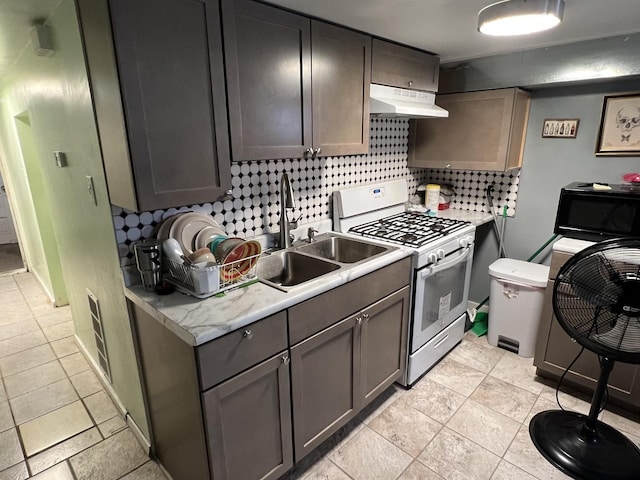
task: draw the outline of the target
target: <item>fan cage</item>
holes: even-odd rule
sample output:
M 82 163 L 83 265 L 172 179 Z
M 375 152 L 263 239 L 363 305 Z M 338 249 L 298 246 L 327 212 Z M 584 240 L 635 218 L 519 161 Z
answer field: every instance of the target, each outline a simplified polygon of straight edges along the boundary
M 575 255 L 562 266 L 556 278 L 553 294 L 553 306 L 556 317 L 567 334 L 586 348 L 602 356 L 628 363 L 640 363 L 640 239 L 625 238 L 608 240 L 591 246 Z

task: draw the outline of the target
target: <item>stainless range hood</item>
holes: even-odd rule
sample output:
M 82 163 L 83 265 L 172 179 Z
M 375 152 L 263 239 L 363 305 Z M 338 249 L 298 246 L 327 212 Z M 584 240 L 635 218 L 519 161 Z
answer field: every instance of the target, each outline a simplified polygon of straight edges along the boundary
M 375 84 L 370 84 L 370 114 L 379 117 L 399 117 L 412 118 L 435 117 L 448 117 L 448 111 L 435 105 L 435 93 L 407 89 Z

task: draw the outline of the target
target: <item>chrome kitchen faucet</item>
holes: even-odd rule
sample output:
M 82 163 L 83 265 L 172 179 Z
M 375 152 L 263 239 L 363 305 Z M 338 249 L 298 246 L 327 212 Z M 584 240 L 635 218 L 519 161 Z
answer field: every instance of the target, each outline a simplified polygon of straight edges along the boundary
M 290 233 L 290 227 L 296 228 L 298 219 L 289 222 L 287 211 L 289 209 L 293 210 L 295 207 L 295 203 L 293 195 L 293 191 L 287 174 L 283 172 L 280 182 L 280 214 L 279 225 L 280 229 L 279 246 L 281 248 L 289 248 L 293 242 Z

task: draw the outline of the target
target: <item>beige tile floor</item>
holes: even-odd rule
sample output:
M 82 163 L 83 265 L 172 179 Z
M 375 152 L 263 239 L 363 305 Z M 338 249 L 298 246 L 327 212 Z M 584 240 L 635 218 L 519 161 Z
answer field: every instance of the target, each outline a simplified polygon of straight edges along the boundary
M 556 408 L 554 388 L 536 380 L 532 361 L 488 345 L 485 339 L 468 333 L 462 343 L 410 390 L 394 386 L 284 476 L 285 480 L 434 480 L 438 479 L 463 480 L 551 480 L 567 478 L 543 459 L 534 448 L 528 434 L 528 422 L 538 411 Z M 74 342 L 69 307 L 53 308 L 31 274 L 0 275 L 0 480 L 49 479 L 72 480 L 166 480 L 158 466 L 146 456 Z M 600 417 L 640 444 L 640 424 L 606 410 Z M 578 394 L 563 394 L 560 399 L 565 407 L 582 412 L 588 411 L 588 400 Z
M 70 307 L 54 308 L 31 273 L 24 273 L 0 276 L 0 480 L 21 480 L 29 478 L 41 480 L 166 480 L 158 466 L 150 460 L 129 429 L 87 361 L 74 342 Z
M 322 445 L 284 477 L 288 480 L 354 479 L 405 480 L 552 480 L 569 478 L 553 467 L 537 451 L 529 438 L 528 427 L 530 419 L 539 411 L 558 408 L 555 399 L 555 386 L 536 378 L 532 361 L 489 345 L 485 337 L 479 338 L 469 331 L 461 344 L 457 347 L 410 390 L 395 387 L 389 390 L 335 436 Z M 640 424 L 605 409 L 600 419 L 619 429 L 640 446 Z M 565 408 L 587 413 L 590 399 L 579 393 L 560 393 L 560 400 Z

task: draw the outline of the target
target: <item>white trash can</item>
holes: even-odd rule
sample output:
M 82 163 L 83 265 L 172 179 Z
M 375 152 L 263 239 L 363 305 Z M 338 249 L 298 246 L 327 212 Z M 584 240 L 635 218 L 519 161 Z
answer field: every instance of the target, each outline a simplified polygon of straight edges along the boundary
M 509 350 L 523 357 L 533 357 L 537 338 L 540 319 L 549 272 L 548 266 L 513 259 L 501 258 L 492 263 L 489 267 L 489 273 L 491 277 L 488 330 L 487 334 L 489 344 Z

